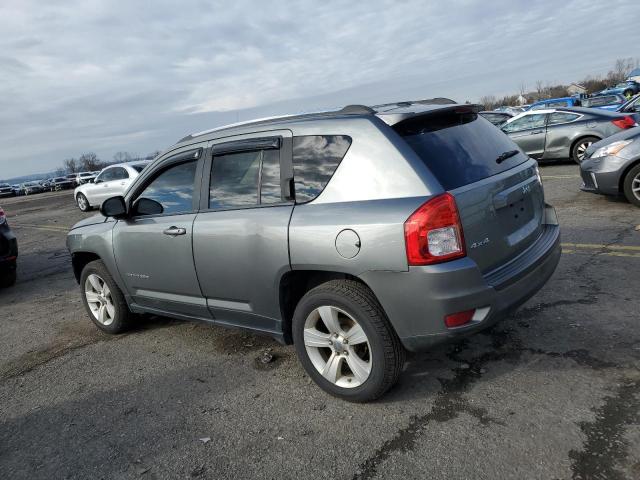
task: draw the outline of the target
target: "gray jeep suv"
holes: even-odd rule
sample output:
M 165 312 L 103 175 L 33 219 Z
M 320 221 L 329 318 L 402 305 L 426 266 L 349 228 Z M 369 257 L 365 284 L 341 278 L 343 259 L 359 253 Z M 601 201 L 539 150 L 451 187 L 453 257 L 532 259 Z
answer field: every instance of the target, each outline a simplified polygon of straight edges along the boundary
M 149 165 L 122 196 L 105 200 L 100 215 L 83 220 L 69 232 L 67 241 L 85 307 L 94 323 L 105 332 L 118 333 L 129 327 L 136 313 L 150 313 L 259 331 L 286 343 L 293 343 L 303 367 L 323 390 L 353 402 L 378 398 L 394 384 L 402 369 L 406 351 L 421 351 L 450 338 L 479 331 L 502 318 L 538 291 L 552 274 L 560 258 L 559 229 L 553 207 L 546 206 L 537 164 L 470 105 L 429 105 L 405 102 L 376 109 L 352 105 L 339 111 L 266 119 L 214 129 L 185 137 Z

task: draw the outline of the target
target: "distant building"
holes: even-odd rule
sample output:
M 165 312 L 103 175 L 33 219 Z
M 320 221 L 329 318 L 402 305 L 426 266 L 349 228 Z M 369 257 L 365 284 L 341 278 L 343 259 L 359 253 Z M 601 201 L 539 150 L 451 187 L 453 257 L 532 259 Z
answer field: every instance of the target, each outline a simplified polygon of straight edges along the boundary
M 630 72 L 627 78 L 627 80 L 633 80 L 637 82 L 640 82 L 640 68 L 636 68 Z
M 519 95 L 516 100 L 516 103 L 519 105 L 523 105 L 527 104 L 527 100 L 523 95 Z
M 571 83 L 567 88 L 567 93 L 570 95 L 577 95 L 586 94 L 587 92 L 587 88 L 582 85 L 575 83 Z

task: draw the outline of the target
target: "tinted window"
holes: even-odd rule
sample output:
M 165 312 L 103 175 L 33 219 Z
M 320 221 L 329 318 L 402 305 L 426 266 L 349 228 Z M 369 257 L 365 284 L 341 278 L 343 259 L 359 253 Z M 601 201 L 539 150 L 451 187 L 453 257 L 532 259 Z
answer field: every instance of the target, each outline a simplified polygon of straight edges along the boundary
M 550 125 L 566 123 L 571 122 L 577 119 L 579 115 L 567 113 L 552 113 L 549 118 L 548 124 Z
M 126 170 L 125 168 L 119 167 L 114 167 L 112 170 L 112 174 L 113 180 L 118 180 L 127 179 L 129 178 L 129 174 Z
M 330 136 L 302 136 L 293 138 L 293 160 L 296 202 L 307 202 L 317 197 L 325 187 L 342 159 L 351 145 L 351 137 L 338 135 Z
M 114 180 L 114 177 L 113 168 L 111 168 L 104 170 L 96 179 L 102 182 L 106 182 L 109 181 Z
M 153 180 L 138 197 L 150 199 L 160 203 L 163 207 L 163 213 L 170 214 L 189 212 L 193 210 L 193 199 L 195 175 L 197 161 L 191 161 L 173 166 L 164 171 Z
M 146 164 L 137 164 L 135 165 L 131 165 L 132 169 L 133 167 L 139 174 L 146 166 Z
M 263 151 L 260 195 L 262 204 L 277 203 L 282 201 L 280 177 L 280 161 L 279 150 L 272 149 Z
M 545 125 L 546 114 L 532 114 L 524 116 L 506 124 L 502 128 L 502 130 L 509 133 L 524 130 L 544 127 Z
M 261 150 L 251 152 L 241 152 L 218 155 L 213 158 L 210 186 L 209 208 L 213 209 L 257 205 L 258 201 L 258 183 L 261 155 Z
M 497 164 L 496 159 L 503 153 L 519 149 L 509 138 L 489 123 L 478 119 L 478 115 L 470 112 L 461 113 L 450 111 L 441 114 L 415 118 L 404 121 L 394 127 L 418 155 L 447 191 L 505 171 L 527 160 L 527 156 L 521 153 Z
M 495 125 L 500 125 L 510 118 L 510 117 L 511 116 L 497 113 L 482 113 L 481 115 L 489 121 Z

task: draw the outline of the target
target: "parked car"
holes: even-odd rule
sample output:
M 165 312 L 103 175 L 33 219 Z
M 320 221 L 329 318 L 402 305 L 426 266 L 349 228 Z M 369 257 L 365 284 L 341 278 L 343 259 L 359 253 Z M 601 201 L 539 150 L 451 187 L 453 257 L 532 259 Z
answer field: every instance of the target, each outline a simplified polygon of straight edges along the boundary
M 150 312 L 180 318 L 251 329 L 294 344 L 301 363 L 311 378 L 329 393 L 355 402 L 377 398 L 392 386 L 402 371 L 406 350 L 421 351 L 443 341 L 482 330 L 498 321 L 537 292 L 551 276 L 560 258 L 559 230 L 554 209 L 546 204 L 537 164 L 469 105 L 430 105 L 409 103 L 381 112 L 365 106 L 350 106 L 338 111 L 270 119 L 214 129 L 185 137 L 146 168 L 123 196 L 112 197 L 102 203 L 101 214 L 76 224 L 66 238 L 88 316 L 101 330 L 117 334 L 132 325 L 132 313 Z
M 41 193 L 45 190 L 44 189 L 40 183 L 36 181 L 32 181 L 30 182 L 26 182 L 21 184 L 21 189 L 24 195 L 28 195 L 37 193 Z
M 584 98 L 580 101 L 583 107 L 592 108 L 596 108 L 605 110 L 616 111 L 623 104 L 628 100 L 620 94 L 609 94 L 607 95 L 598 95 L 590 97 Z
M 640 207 L 640 127 L 635 127 L 609 137 L 590 146 L 580 167 L 583 183 L 582 190 L 588 192 L 609 195 L 624 195 L 630 203 Z
M 554 108 L 575 107 L 581 105 L 581 101 L 579 97 L 575 96 L 566 97 L 549 99 L 542 100 L 534 103 L 530 105 L 526 111 L 546 109 Z
M 17 240 L 10 228 L 4 211 L 0 206 L 0 287 L 9 287 L 16 283 L 16 269 L 18 250 Z
M 6 197 L 15 196 L 14 190 L 13 189 L 11 185 L 4 183 L 0 183 L 0 197 Z
M 99 172 L 78 172 L 75 178 L 76 185 L 81 185 L 85 183 L 89 183 L 93 181 L 97 176 Z
M 509 120 L 500 128 L 519 145 L 521 149 L 531 157 L 542 160 L 573 159 L 576 163 L 581 163 L 587 149 L 591 144 L 625 129 L 633 127 L 637 125 L 634 119 L 628 115 L 596 109 L 575 107 L 570 109 L 564 109 L 530 110 Z
M 13 192 L 14 196 L 19 196 L 24 195 L 24 192 L 20 184 L 13 184 L 15 185 L 11 185 Z
M 514 116 L 514 115 L 508 112 L 504 111 L 498 112 L 500 111 L 482 111 L 478 113 L 486 119 L 496 126 L 500 126 L 504 124 L 508 120 Z
M 600 94 L 620 94 L 628 98 L 639 93 L 640 93 L 640 83 L 633 80 L 628 80 L 613 86 L 609 87 L 597 93 Z
M 137 161 L 112 165 L 102 170 L 92 183 L 86 183 L 79 186 L 75 189 L 74 196 L 78 208 L 82 211 L 88 211 L 94 207 L 99 207 L 103 201 L 110 197 L 117 195 L 123 195 L 131 183 L 151 161 Z
M 640 124 L 640 93 L 630 99 L 624 104 L 618 107 L 617 112 L 627 114 L 633 117 L 637 121 L 635 122 Z
M 57 177 L 53 178 L 52 183 L 51 181 L 50 187 L 52 191 L 57 191 L 71 189 L 75 187 L 75 181 L 65 176 L 66 177 Z

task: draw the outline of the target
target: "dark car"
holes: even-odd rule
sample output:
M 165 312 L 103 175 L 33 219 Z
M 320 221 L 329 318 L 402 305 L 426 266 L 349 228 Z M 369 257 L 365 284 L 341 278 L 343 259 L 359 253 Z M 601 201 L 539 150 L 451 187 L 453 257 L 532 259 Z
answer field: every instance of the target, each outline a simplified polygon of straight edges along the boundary
M 0 197 L 6 197 L 15 196 L 15 194 L 11 185 L 4 183 L 0 183 Z
M 0 207 L 0 287 L 7 287 L 13 285 L 16 280 L 16 262 L 18 254 L 18 248 L 16 238 L 9 227 L 4 210 Z
M 631 116 L 620 113 L 588 108 L 573 107 L 542 110 L 530 110 L 511 119 L 500 128 L 519 145 L 522 150 L 530 156 L 542 160 L 573 159 L 577 164 L 581 162 L 588 147 L 597 141 L 631 127 L 637 126 L 635 119 Z
M 49 185 L 52 191 L 56 191 L 74 188 L 75 186 L 75 181 L 67 177 L 56 177 L 52 179 Z
M 584 184 L 581 189 L 587 192 L 609 195 L 624 195 L 630 203 L 640 207 L 640 127 L 635 127 L 607 138 L 590 146 L 583 161 L 580 166 L 581 174 Z
M 44 191 L 44 187 L 38 182 L 37 181 L 33 181 L 31 182 L 26 182 L 22 184 L 21 185 L 21 189 L 24 195 L 28 195 L 37 193 L 41 193 Z
M 514 115 L 508 112 L 504 111 L 482 111 L 478 114 L 486 119 L 496 126 L 501 126 L 514 116 Z

